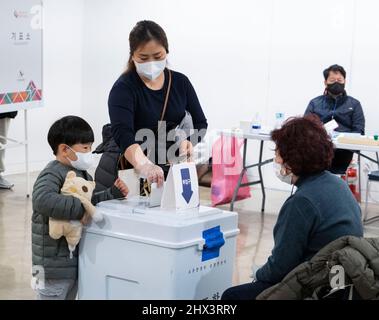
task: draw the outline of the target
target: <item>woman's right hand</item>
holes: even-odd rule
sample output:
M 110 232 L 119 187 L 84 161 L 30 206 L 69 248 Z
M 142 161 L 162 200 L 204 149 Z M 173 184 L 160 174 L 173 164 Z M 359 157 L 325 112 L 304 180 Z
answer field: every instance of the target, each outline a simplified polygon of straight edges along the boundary
M 132 164 L 138 174 L 147 179 L 149 183 L 157 183 L 158 187 L 162 187 L 164 180 L 164 174 L 162 168 L 152 163 L 144 154 L 139 144 L 134 144 L 129 146 L 125 152 L 124 155 L 128 162 Z
M 152 183 L 156 182 L 159 188 L 163 185 L 164 179 L 164 173 L 161 167 L 158 166 L 150 162 L 146 162 L 146 163 L 137 168 L 137 172 L 142 176 L 147 179 L 148 183 Z

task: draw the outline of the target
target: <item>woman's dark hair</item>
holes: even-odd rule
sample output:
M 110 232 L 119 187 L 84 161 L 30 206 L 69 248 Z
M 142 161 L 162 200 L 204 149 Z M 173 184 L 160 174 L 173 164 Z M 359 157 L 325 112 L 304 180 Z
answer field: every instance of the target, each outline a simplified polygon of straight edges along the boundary
M 49 144 L 53 151 L 54 155 L 56 155 L 60 144 L 67 144 L 68 146 L 72 146 L 79 143 L 83 144 L 90 143 L 94 142 L 94 134 L 92 129 L 88 123 L 83 119 L 79 117 L 75 116 L 66 116 L 62 118 L 54 122 L 54 123 L 49 130 L 47 139 Z
M 156 23 L 152 21 L 146 20 L 142 20 L 144 21 L 139 21 L 130 33 L 129 38 L 130 55 L 129 57 L 128 64 L 126 72 L 128 72 L 135 69 L 135 66 L 132 60 L 132 57 L 135 51 L 141 46 L 152 40 L 156 41 L 164 47 L 167 53 L 169 53 L 167 36 L 163 28 Z
M 324 78 L 326 81 L 329 76 L 330 72 L 338 72 L 342 74 L 345 79 L 346 79 L 346 73 L 345 69 L 342 66 L 336 64 L 332 65 L 323 71 Z
M 302 176 L 319 173 L 330 168 L 332 160 L 334 156 L 333 144 L 322 123 L 317 115 L 311 114 L 306 116 L 291 118 L 286 121 L 280 129 L 274 130 L 271 134 L 272 139 L 276 144 L 276 149 L 283 160 L 284 166 L 290 168 L 293 174 L 297 176 Z

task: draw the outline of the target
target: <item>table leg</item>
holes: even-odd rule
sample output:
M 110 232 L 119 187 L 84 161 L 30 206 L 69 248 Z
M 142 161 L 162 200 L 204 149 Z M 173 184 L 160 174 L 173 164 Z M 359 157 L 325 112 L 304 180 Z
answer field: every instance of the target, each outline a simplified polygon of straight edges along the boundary
M 243 176 L 246 171 L 246 163 L 247 145 L 247 139 L 244 139 L 243 156 L 243 167 L 239 176 L 238 182 L 233 194 L 233 196 L 230 205 L 230 211 L 233 211 L 234 207 L 234 203 L 237 197 L 238 191 L 241 186 Z
M 359 150 L 358 155 L 358 176 L 359 192 L 359 201 L 361 204 L 361 190 L 362 192 L 361 187 L 361 153 Z
M 259 164 L 258 168 L 260 184 L 261 185 L 262 197 L 262 201 L 261 212 L 264 213 L 265 207 L 265 202 L 266 196 L 264 186 L 262 171 L 261 164 L 262 164 L 263 150 L 264 141 L 262 140 L 260 144 Z
M 29 158 L 29 150 L 28 131 L 28 125 L 27 110 L 24 110 L 24 124 L 25 144 L 25 152 L 26 180 L 26 195 L 28 199 L 30 196 L 30 177 Z

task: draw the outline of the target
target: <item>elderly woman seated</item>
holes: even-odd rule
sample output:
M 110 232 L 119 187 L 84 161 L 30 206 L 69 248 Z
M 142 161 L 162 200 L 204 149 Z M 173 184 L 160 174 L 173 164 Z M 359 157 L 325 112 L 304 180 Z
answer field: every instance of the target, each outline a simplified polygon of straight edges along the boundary
M 230 299 L 253 300 L 264 290 L 278 283 L 293 269 L 300 264 L 311 259 L 322 248 L 329 243 L 343 236 L 350 235 L 360 237 L 364 236 L 360 208 L 345 181 L 327 171 L 330 167 L 333 156 L 333 144 L 318 117 L 313 115 L 289 119 L 282 127 L 272 132 L 272 139 L 276 145 L 274 164 L 273 168 L 277 177 L 282 181 L 297 187 L 296 192 L 287 199 L 280 210 L 277 222 L 274 228 L 274 247 L 270 256 L 265 264 L 257 270 L 254 282 L 230 288 L 224 292 L 222 299 Z

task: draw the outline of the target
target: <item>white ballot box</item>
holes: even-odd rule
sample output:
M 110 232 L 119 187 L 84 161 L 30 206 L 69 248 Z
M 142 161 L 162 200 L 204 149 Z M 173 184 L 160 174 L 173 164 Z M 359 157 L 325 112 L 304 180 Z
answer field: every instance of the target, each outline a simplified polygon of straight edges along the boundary
M 148 208 L 142 197 L 135 196 L 128 200 L 113 200 L 99 203 L 97 207 L 105 218 L 99 225 L 93 222 L 83 230 L 79 253 L 79 282 L 78 299 L 219 299 L 224 290 L 232 286 L 232 275 L 236 249 L 236 237 L 239 232 L 237 213 L 204 206 L 178 211 L 159 208 Z

